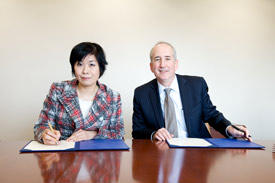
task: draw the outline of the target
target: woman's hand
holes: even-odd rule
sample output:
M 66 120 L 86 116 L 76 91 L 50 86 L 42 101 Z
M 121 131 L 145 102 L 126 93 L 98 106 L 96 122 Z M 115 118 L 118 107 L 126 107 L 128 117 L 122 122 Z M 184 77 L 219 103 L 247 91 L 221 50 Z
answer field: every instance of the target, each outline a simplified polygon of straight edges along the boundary
M 54 145 L 59 144 L 59 140 L 61 136 L 60 132 L 56 130 L 51 131 L 50 129 L 45 129 L 43 132 L 42 137 L 43 143 L 47 145 Z
M 75 142 L 84 140 L 88 140 L 92 139 L 97 135 L 97 131 L 88 131 L 80 129 L 80 130 L 77 131 L 72 134 L 67 140 L 69 142 Z

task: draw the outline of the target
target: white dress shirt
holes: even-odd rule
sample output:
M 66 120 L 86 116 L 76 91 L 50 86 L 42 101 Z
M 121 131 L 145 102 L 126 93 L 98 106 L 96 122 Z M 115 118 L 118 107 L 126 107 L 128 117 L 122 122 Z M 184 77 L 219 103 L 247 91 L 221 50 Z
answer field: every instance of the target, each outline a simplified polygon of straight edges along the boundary
M 176 116 L 178 131 L 178 137 L 185 138 L 188 136 L 186 127 L 184 115 L 184 111 L 182 107 L 182 105 L 180 93 L 178 85 L 178 81 L 176 76 L 175 75 L 174 79 L 169 88 L 171 88 L 170 96 L 174 104 Z M 164 109 L 165 91 L 163 90 L 167 87 L 165 87 L 158 82 L 158 86 L 159 90 L 160 100 L 162 111 L 163 117 L 164 115 Z
M 84 120 L 88 115 L 89 111 L 92 105 L 92 101 L 89 101 L 83 100 L 79 98 L 77 99 L 79 99 L 79 103 L 81 111 L 83 118 Z

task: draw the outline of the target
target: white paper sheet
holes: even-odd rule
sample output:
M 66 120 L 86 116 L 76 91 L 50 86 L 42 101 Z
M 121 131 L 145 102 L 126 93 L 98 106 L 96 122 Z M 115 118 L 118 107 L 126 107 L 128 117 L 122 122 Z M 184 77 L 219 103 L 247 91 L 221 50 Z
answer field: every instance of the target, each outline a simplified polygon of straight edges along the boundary
M 64 150 L 72 148 L 74 148 L 75 144 L 75 142 L 69 142 L 62 140 L 61 139 L 60 144 L 56 145 L 47 145 L 40 143 L 37 141 L 33 141 L 28 144 L 24 149 L 35 150 L 47 151 L 48 150 Z
M 181 147 L 204 147 L 211 146 L 212 144 L 205 140 L 200 138 L 173 138 L 169 140 L 167 140 L 170 145 L 173 145 Z

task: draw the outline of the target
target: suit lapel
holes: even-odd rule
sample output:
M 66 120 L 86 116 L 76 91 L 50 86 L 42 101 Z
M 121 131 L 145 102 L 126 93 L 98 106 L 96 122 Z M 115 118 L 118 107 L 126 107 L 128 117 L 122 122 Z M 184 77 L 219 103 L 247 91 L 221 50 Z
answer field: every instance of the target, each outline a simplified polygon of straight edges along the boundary
M 84 124 L 83 122 L 84 122 L 80 108 L 76 90 L 77 85 L 77 81 L 75 80 L 73 80 L 70 85 L 68 85 L 64 87 L 64 91 L 61 95 L 57 97 L 58 99 L 64 107 L 66 111 L 74 122 L 75 124 L 76 130 L 83 128 Z
M 191 126 L 190 121 L 189 115 L 190 109 L 187 107 L 191 105 L 190 104 L 192 97 L 191 98 L 190 93 L 188 88 L 188 84 L 187 84 L 185 79 L 182 76 L 176 75 L 178 80 L 178 82 L 180 93 L 181 98 L 182 106 L 184 112 L 184 116 L 187 130 L 189 136 L 191 131 L 189 130 L 191 129 L 190 126 Z
M 153 106 L 154 113 L 159 126 L 159 128 L 165 127 L 164 119 L 163 117 L 160 101 L 159 91 L 157 83 L 157 81 L 158 80 L 154 79 L 151 84 L 151 89 L 149 95 L 149 100 L 151 101 L 151 105 Z

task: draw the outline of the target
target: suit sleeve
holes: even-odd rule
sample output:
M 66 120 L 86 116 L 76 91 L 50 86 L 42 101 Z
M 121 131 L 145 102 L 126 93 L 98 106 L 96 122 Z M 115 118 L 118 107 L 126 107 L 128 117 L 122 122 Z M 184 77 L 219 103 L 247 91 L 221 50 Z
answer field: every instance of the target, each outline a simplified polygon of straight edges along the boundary
M 202 77 L 202 95 L 203 113 L 203 120 L 209 123 L 214 129 L 218 131 L 225 136 L 227 136 L 226 132 L 225 131 L 227 126 L 231 125 L 230 121 L 229 121 L 224 117 L 222 113 L 217 110 L 216 109 L 216 108 L 212 103 L 208 94 L 208 87 L 205 80 Z
M 133 113 L 132 120 L 133 124 L 132 129 L 133 129 L 132 133 L 132 137 L 135 139 L 149 139 L 151 138 L 151 134 L 156 130 L 149 128 L 146 124 L 146 120 L 144 115 L 143 110 L 145 106 L 142 106 L 142 98 L 142 97 L 139 96 L 137 91 L 135 90 L 134 94 L 133 105 Z M 143 99 L 144 100 L 146 100 L 147 99 Z

